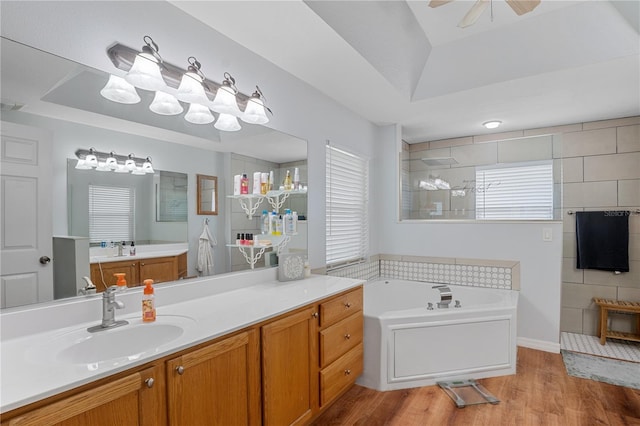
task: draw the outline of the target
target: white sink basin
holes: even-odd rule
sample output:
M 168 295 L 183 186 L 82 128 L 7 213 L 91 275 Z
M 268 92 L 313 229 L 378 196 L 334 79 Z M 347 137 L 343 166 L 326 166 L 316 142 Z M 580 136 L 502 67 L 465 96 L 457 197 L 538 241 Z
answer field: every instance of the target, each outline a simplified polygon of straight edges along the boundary
M 112 329 L 90 333 L 85 328 L 79 329 L 57 336 L 38 348 L 32 348 L 30 356 L 40 356 L 44 353 L 51 354 L 58 362 L 76 364 L 85 364 L 97 368 L 101 363 L 117 364 L 122 361 L 135 360 L 146 354 L 152 354 L 160 351 L 170 343 L 180 338 L 188 327 L 194 324 L 194 320 L 188 317 L 167 315 L 157 317 L 156 321 L 151 323 L 144 323 L 139 319 L 128 319 L 129 324 Z

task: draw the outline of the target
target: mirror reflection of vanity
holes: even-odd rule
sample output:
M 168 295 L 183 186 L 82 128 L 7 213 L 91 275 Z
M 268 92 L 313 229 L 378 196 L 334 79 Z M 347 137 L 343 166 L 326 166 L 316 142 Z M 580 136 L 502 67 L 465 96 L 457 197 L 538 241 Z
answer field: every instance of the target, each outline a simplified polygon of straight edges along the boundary
M 116 104 L 100 97 L 99 92 L 108 79 L 108 74 L 2 38 L 2 121 L 43 129 L 51 135 L 51 181 L 52 207 L 50 212 L 37 212 L 52 215 L 52 236 L 89 237 L 84 191 L 80 197 L 73 175 L 82 171 L 85 177 L 106 173 L 93 170 L 75 170 L 76 150 L 94 148 L 99 151 L 142 157 L 151 156 L 156 172 L 177 173 L 186 176 L 186 220 L 178 221 L 164 220 L 159 213 L 162 201 L 159 196 L 159 175 L 141 176 L 122 175 L 122 179 L 151 179 L 150 189 L 138 189 L 139 203 L 147 206 L 137 208 L 134 235 L 136 258 L 127 258 L 129 250 L 125 250 L 122 259 L 105 259 L 111 255 L 103 251 L 99 241 L 90 242 L 90 258 L 102 258 L 102 265 L 121 260 L 141 260 L 143 255 L 152 258 L 186 255 L 177 260 L 178 278 L 196 277 L 198 241 L 206 225 L 218 244 L 213 246 L 214 274 L 220 274 L 248 268 L 237 251 L 226 247 L 240 228 L 249 232 L 259 232 L 259 212 L 249 219 L 227 195 L 233 192 L 233 175 L 243 171 L 249 173 L 254 166 L 263 171 L 274 170 L 277 176 L 289 167 L 301 167 L 306 182 L 306 142 L 263 126 L 242 123 L 243 129 L 237 132 L 221 132 L 209 125 L 188 124 L 181 116 L 170 117 L 158 116 L 148 111 L 148 102 L 137 105 Z M 217 203 L 208 202 L 212 209 L 198 211 L 201 202 L 197 188 L 197 175 L 216 176 L 215 192 Z M 290 200 L 301 214 L 306 215 L 306 197 Z M 306 235 L 300 235 L 291 249 L 306 250 Z M 130 285 L 145 278 L 129 271 Z M 52 254 L 52 268 L 63 257 Z M 3 307 L 11 306 L 3 295 Z M 80 275 L 78 285 L 85 285 Z M 165 200 L 169 205 L 175 201 Z

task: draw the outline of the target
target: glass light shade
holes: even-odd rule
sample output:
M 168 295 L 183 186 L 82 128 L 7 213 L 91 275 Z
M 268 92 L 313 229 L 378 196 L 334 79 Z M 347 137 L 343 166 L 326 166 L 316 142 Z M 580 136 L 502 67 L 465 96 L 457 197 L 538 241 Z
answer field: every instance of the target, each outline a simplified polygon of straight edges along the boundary
M 211 109 L 219 113 L 226 114 L 230 114 L 236 116 L 241 116 L 242 114 L 237 104 L 236 96 L 232 89 L 226 86 L 221 86 L 217 91 L 216 95 L 211 105 Z
M 442 189 L 449 190 L 450 188 L 450 184 L 446 181 L 439 178 L 436 178 L 434 183 L 438 189 Z
M 118 167 L 117 160 L 115 157 L 111 156 L 109 157 L 108 157 L 105 163 L 105 166 L 111 170 L 115 170 Z
M 142 170 L 144 173 L 149 174 L 155 173 L 155 172 L 150 161 L 149 162 L 148 160 L 143 163 Z
M 228 131 L 236 131 L 242 129 L 236 117 L 229 114 L 221 113 L 218 118 L 217 122 L 213 126 L 219 130 Z
M 132 176 L 133 175 L 144 175 L 146 174 L 144 170 L 141 169 L 143 168 L 137 168 L 131 171 Z
M 192 103 L 189 108 L 189 109 L 184 118 L 189 122 L 195 124 L 207 124 L 212 123 L 215 119 L 209 108 L 203 105 L 195 103 Z
M 248 100 L 246 108 L 241 118 L 244 121 L 251 124 L 265 124 L 269 122 L 264 106 L 262 99 L 255 97 L 253 97 Z
M 117 165 L 117 168 L 113 171 L 116 173 L 129 173 L 130 171 L 126 166 L 122 165 Z
M 183 76 L 180 84 L 177 90 L 176 97 L 185 102 L 202 104 L 206 104 L 209 100 L 206 95 L 202 83 L 202 78 L 196 74 L 191 72 L 186 72 Z
M 132 171 L 136 169 L 137 167 L 135 161 L 132 159 L 130 158 L 126 160 L 124 166 L 128 171 Z
M 419 184 L 419 188 L 424 189 L 430 191 L 437 190 L 438 188 L 434 182 L 430 180 L 426 180 L 428 181 L 420 181 Z
M 137 55 L 131 68 L 124 78 L 130 84 L 141 89 L 153 91 L 161 90 L 166 87 L 166 84 L 162 77 L 158 63 L 158 60 L 152 55 L 148 53 L 141 53 Z
M 87 170 L 92 169 L 92 167 L 86 163 L 87 162 L 83 159 L 79 159 L 76 164 L 75 169 L 83 170 Z
M 179 114 L 183 112 L 183 108 L 178 101 L 173 95 L 161 91 L 157 91 L 153 101 L 148 108 L 153 112 L 162 115 L 175 115 Z
M 106 164 L 106 162 L 99 162 L 99 163 L 95 170 L 98 171 L 111 171 L 111 170 Z
M 124 78 L 111 74 L 108 81 L 100 93 L 103 97 L 114 102 L 125 104 L 137 104 L 141 99 L 136 91 L 134 86 L 127 82 Z
M 98 167 L 98 161 L 96 155 L 92 154 L 88 154 L 85 158 L 85 163 L 91 167 Z

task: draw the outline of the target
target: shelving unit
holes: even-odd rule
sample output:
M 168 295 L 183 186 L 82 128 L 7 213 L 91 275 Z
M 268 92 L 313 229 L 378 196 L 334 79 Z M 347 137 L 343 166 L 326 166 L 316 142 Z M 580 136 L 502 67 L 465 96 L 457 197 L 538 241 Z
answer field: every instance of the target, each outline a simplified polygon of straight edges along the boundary
M 267 199 L 273 210 L 279 211 L 282 207 L 284 203 L 291 195 L 306 194 L 308 190 L 292 190 L 288 191 L 282 190 L 276 190 L 274 191 L 269 191 L 266 195 L 258 194 L 229 195 L 228 198 L 237 199 L 241 207 L 246 214 L 248 219 L 252 218 L 265 198 Z M 227 244 L 227 247 L 236 248 L 242 253 L 245 259 L 253 270 L 257 262 L 264 254 L 267 249 L 271 248 L 277 250 L 278 256 L 289 242 L 292 236 L 298 234 L 284 234 L 280 235 L 260 235 L 260 239 L 269 239 L 273 244 L 264 246 Z

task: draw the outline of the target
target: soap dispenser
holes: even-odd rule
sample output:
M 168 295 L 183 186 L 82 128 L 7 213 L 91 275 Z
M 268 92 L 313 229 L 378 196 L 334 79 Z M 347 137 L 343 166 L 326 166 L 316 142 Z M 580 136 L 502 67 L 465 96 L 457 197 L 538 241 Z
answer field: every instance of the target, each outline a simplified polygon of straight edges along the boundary
M 156 320 L 156 313 L 154 296 L 153 279 L 147 279 L 143 281 L 145 287 L 143 291 L 142 308 L 142 318 L 143 322 L 152 322 Z
M 126 274 L 127 273 L 114 273 L 113 275 L 115 276 L 117 280 L 116 279 L 117 291 L 119 292 L 123 292 L 127 289 Z

